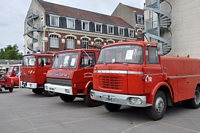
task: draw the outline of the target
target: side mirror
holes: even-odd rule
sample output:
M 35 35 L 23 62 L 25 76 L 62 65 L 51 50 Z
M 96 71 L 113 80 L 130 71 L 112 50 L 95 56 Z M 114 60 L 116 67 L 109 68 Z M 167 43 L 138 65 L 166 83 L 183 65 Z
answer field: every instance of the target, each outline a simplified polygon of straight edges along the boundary
M 158 51 L 158 55 L 163 55 L 163 47 L 162 43 L 158 43 L 157 47 Z

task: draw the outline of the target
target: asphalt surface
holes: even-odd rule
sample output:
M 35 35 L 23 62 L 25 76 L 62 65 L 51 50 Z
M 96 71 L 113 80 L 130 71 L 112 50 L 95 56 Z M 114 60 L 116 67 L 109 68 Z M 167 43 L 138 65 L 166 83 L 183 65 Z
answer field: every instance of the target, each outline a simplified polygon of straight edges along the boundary
M 124 106 L 117 112 L 113 113 L 109 112 L 105 109 L 103 105 L 96 107 L 90 108 L 85 106 L 82 98 L 76 98 L 75 101 L 68 103 L 62 102 L 59 96 L 53 97 L 47 97 L 43 95 L 39 95 L 33 94 L 31 90 L 27 89 L 21 89 L 15 88 L 12 93 L 7 92 L 9 91 L 0 92 L 0 133 L 81 133 L 147 133 L 200 133 L 200 109 L 190 109 L 184 108 L 179 102 L 172 107 L 168 107 L 165 115 L 163 119 L 159 121 L 151 121 L 148 117 L 145 108 L 133 108 Z

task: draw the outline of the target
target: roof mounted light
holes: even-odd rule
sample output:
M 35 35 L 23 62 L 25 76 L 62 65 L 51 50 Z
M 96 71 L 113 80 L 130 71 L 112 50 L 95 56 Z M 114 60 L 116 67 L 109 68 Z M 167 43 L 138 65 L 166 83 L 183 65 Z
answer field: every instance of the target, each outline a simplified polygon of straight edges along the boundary
M 38 48 L 37 53 L 41 53 L 39 49 Z

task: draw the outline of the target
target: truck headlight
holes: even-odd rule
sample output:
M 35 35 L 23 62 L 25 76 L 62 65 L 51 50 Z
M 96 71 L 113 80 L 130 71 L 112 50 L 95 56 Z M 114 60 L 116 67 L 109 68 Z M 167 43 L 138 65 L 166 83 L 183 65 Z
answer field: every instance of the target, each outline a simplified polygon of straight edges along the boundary
M 142 103 L 142 99 L 134 97 L 130 97 L 132 98 L 129 98 L 129 103 L 133 105 L 141 105 Z
M 94 92 L 90 92 L 90 97 L 95 97 L 95 93 Z

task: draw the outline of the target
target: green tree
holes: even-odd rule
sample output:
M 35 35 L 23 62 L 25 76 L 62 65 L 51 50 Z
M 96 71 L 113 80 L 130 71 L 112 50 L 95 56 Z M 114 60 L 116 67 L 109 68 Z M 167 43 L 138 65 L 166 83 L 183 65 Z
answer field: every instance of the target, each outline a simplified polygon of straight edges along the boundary
M 10 45 L 6 46 L 8 47 L 2 48 L 0 50 L 0 59 L 4 59 L 17 60 L 21 60 L 23 55 L 23 54 L 19 52 L 17 44 L 13 45 L 14 46 Z

